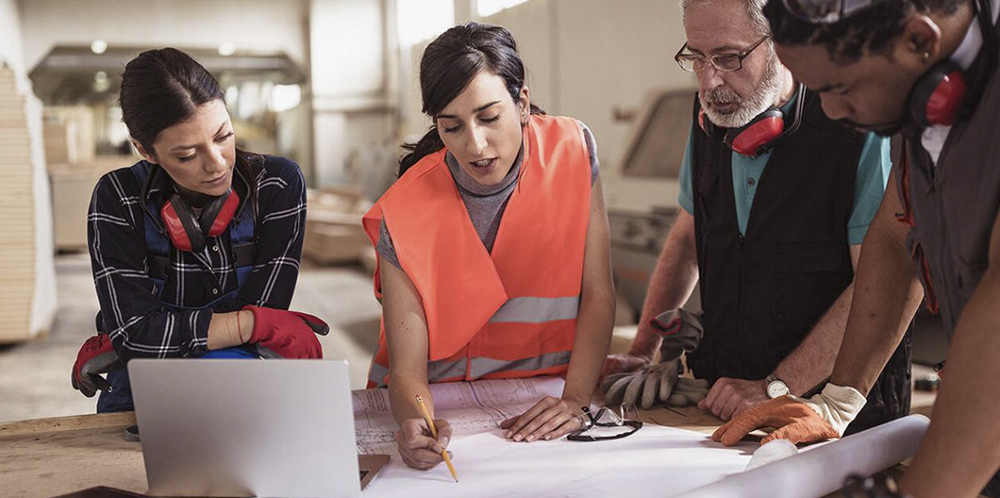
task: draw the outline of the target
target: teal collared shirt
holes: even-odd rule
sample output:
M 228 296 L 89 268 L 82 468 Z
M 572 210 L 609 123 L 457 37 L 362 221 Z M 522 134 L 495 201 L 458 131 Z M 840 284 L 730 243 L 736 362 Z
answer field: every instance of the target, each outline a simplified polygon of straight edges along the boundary
M 869 132 L 866 138 L 858 164 L 852 213 L 847 226 L 848 244 L 853 245 L 861 244 L 881 201 L 891 169 L 890 149 L 889 140 Z M 745 236 L 748 220 L 759 181 L 772 153 L 769 151 L 754 158 L 732 151 L 732 178 L 739 229 L 741 234 Z M 692 154 L 692 139 L 690 134 L 694 132 L 693 126 L 689 131 L 689 137 L 683 158 L 679 176 L 680 190 L 678 201 L 682 208 L 689 213 L 694 214 L 691 158 Z M 797 98 L 797 95 L 781 108 L 788 115 Z

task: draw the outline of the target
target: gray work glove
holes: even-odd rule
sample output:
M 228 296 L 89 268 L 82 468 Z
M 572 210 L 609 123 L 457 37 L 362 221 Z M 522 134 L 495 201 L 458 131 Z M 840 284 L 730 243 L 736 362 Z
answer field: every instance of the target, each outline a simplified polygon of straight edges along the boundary
M 662 313 L 651 321 L 651 325 L 663 338 L 660 349 L 659 362 L 636 372 L 614 374 L 605 378 L 601 386 L 607 405 L 632 404 L 647 409 L 658 403 L 679 407 L 697 404 L 702 399 L 706 397 L 709 390 L 708 381 L 683 378 L 679 378 L 681 354 L 696 348 L 703 334 L 703 329 L 699 317 L 680 308 Z
M 628 405 L 633 404 L 647 410 L 658 403 L 674 407 L 694 406 L 707 396 L 710 387 L 707 380 L 678 377 L 679 365 L 676 360 L 670 363 L 658 363 L 637 372 L 615 374 L 607 377 L 602 383 L 602 389 L 605 393 L 605 405 Z

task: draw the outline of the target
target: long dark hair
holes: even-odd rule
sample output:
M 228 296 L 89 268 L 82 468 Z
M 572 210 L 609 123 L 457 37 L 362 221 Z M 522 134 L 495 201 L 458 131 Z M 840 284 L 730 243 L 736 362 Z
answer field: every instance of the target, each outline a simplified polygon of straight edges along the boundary
M 187 54 L 174 48 L 162 48 L 143 52 L 127 64 L 122 79 L 119 100 L 124 122 L 131 136 L 151 155 L 155 156 L 153 145 L 158 135 L 165 129 L 188 119 L 203 105 L 215 100 L 220 100 L 225 104 L 225 92 L 214 77 L 200 64 Z M 245 180 L 252 199 L 256 196 L 255 167 L 261 159 L 259 155 L 236 149 L 236 167 Z
M 422 57 L 420 67 L 420 79 L 422 98 L 422 112 L 432 117 L 438 114 L 463 91 L 480 71 L 487 70 L 503 79 L 506 87 L 512 98 L 517 101 L 524 85 L 526 72 L 514 39 L 510 32 L 504 27 L 473 23 L 451 27 L 434 40 L 427 48 Z M 445 147 L 435 125 L 415 144 L 405 143 L 402 148 L 410 151 L 399 160 L 399 176 L 422 158 Z M 546 114 L 542 109 L 532 104 L 530 110 L 531 114 Z

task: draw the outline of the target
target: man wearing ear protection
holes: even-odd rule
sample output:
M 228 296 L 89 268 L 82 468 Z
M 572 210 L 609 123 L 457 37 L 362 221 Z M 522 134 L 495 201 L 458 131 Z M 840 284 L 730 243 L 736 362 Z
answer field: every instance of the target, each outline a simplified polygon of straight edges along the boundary
M 787 393 L 805 395 L 829 377 L 851 303 L 853 270 L 866 230 L 881 198 L 890 169 L 888 140 L 839 125 L 823 115 L 818 95 L 797 82 L 777 58 L 761 8 L 765 0 L 681 0 L 681 5 L 687 40 L 674 57 L 681 68 L 696 75 L 699 87 L 688 144 L 680 174 L 682 211 L 668 237 L 650 283 L 637 337 L 626 355 L 610 357 L 607 371 L 626 370 L 649 363 L 662 339 L 650 322 L 658 313 L 684 305 L 696 282 L 700 282 L 704 335 L 697 349 L 686 356 L 694 375 L 714 383 L 700 406 L 725 420 L 753 406 Z M 872 402 L 851 428 L 855 432 L 909 413 L 909 344 L 907 340 L 893 356 L 872 394 Z
M 1000 496 L 1000 396 L 1000 312 L 1000 163 L 1000 104 L 998 0 L 771 0 L 766 9 L 780 58 L 802 82 L 822 95 L 823 108 L 831 118 L 885 134 L 899 131 L 902 138 L 892 175 L 894 180 L 868 232 L 856 280 L 856 291 L 844 339 L 830 383 L 816 397 L 775 399 L 743 414 L 718 431 L 714 438 L 731 445 L 757 426 L 778 427 L 772 436 L 810 442 L 838 436 L 860 408 L 876 374 L 903 333 L 895 324 L 900 316 L 912 313 L 922 297 L 930 310 L 939 313 L 950 341 L 946 370 L 935 403 L 931 425 L 900 487 L 903 493 L 919 497 Z
M 102 308 L 97 318 L 98 335 L 88 340 L 81 349 L 72 373 L 73 386 L 89 397 L 102 389 L 97 412 L 132 410 L 131 394 L 123 359 L 116 353 L 108 336 L 121 337 L 124 360 L 137 357 L 269 358 L 322 358 L 322 349 L 314 334 L 327 334 L 328 326 L 317 317 L 287 310 L 296 281 L 304 231 L 305 189 L 298 167 L 287 159 L 239 152 L 230 191 L 218 197 L 179 194 L 166 170 L 146 161 L 108 174 L 98 183 L 91 208 L 89 228 L 96 287 Z M 237 314 L 228 330 L 240 346 L 211 350 L 207 335 L 214 315 Z

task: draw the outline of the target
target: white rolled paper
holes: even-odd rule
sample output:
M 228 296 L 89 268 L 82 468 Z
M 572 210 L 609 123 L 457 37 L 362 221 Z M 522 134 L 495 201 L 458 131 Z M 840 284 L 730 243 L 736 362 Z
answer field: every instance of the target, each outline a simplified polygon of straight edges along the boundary
M 870 476 L 914 456 L 930 422 L 927 417 L 920 415 L 911 415 L 829 443 L 806 449 L 796 455 L 731 476 L 681 495 L 684 498 L 748 497 L 784 498 L 821 497 L 842 488 L 846 478 L 852 475 Z
M 753 453 L 753 455 L 745 470 L 748 471 L 798 454 L 799 452 L 797 447 L 789 441 L 784 439 L 775 439 L 763 445 Z

